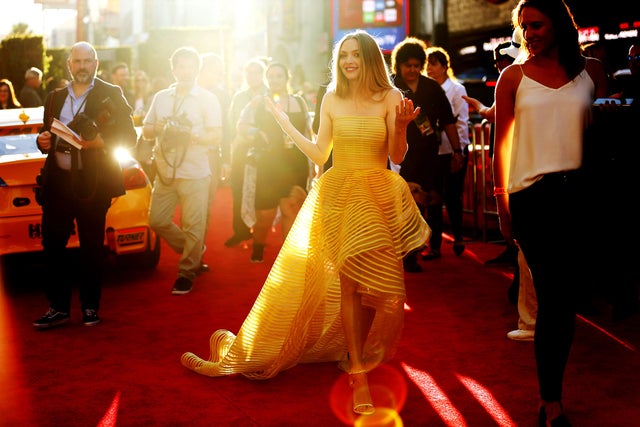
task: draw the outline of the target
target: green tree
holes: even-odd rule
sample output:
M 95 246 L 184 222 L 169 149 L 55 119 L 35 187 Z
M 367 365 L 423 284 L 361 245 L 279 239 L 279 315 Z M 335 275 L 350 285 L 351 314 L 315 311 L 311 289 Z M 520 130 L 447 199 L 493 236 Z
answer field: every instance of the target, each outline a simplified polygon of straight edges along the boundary
M 13 25 L 11 34 L 14 35 L 23 35 L 30 34 L 33 32 L 28 28 L 28 24 L 21 22 L 18 23 Z

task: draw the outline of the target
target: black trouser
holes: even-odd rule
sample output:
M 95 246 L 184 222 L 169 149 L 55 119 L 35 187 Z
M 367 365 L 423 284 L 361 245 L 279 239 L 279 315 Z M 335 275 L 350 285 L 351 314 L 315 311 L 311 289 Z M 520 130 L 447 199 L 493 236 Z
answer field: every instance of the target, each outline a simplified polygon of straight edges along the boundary
M 429 243 L 430 250 L 440 251 L 442 243 L 443 223 L 444 221 L 443 216 L 444 198 L 445 188 L 451 174 L 451 170 L 452 154 L 438 155 L 435 164 L 435 169 L 433 179 L 433 185 L 431 193 L 431 199 L 427 208 L 427 216 L 426 220 L 432 230 L 432 234 Z
M 574 335 L 576 308 L 576 301 L 587 284 L 588 266 L 592 264 L 587 257 L 585 238 L 600 231 L 593 227 L 585 227 L 588 212 L 584 208 L 583 178 L 579 172 L 549 174 L 526 189 L 510 194 L 510 207 L 514 235 L 529 265 L 537 295 L 538 309 L 535 332 L 534 347 L 541 398 L 546 401 L 561 401 L 563 377 Z
M 462 168 L 458 171 L 454 173 L 450 172 L 445 184 L 444 195 L 444 200 L 451 226 L 452 234 L 455 242 L 461 242 L 463 239 L 463 197 L 465 186 L 465 180 L 468 163 L 467 151 L 465 147 L 465 154 Z
M 69 313 L 71 302 L 72 278 L 77 276 L 80 281 L 80 295 L 81 309 L 93 309 L 98 310 L 101 296 L 102 268 L 105 255 L 104 239 L 106 214 L 110 206 L 111 198 L 88 193 L 86 200 L 78 195 L 85 192 L 79 187 L 94 184 L 91 179 L 83 180 L 82 176 L 77 177 L 83 184 L 72 185 L 71 173 L 54 168 L 48 174 L 43 206 L 42 227 L 42 243 L 50 274 L 45 284 L 46 295 L 52 309 Z M 77 224 L 77 231 L 80 244 L 78 264 L 72 263 L 66 248 L 71 234 L 75 232 L 74 219 Z

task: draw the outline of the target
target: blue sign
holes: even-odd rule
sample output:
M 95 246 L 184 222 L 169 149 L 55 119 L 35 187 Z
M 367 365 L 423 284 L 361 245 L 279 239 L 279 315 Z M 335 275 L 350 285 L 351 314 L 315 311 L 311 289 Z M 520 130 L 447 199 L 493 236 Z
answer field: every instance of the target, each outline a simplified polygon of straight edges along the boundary
M 334 43 L 340 40 L 344 35 L 357 29 L 365 30 L 375 38 L 382 50 L 386 53 L 390 52 L 396 44 L 404 40 L 408 33 L 408 0 L 332 0 L 332 26 Z

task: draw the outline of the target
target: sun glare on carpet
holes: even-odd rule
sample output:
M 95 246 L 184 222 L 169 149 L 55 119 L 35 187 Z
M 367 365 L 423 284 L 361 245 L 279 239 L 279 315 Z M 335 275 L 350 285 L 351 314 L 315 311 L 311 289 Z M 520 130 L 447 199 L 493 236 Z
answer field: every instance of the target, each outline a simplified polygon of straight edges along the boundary
M 444 391 L 438 385 L 430 375 L 424 371 L 412 368 L 408 364 L 402 364 L 408 376 L 420 390 L 429 403 L 434 409 L 447 426 L 456 427 L 467 427 L 468 425 L 459 411 L 455 407 Z
M 456 427 L 464 427 L 468 426 L 461 412 L 457 410 L 444 391 L 429 374 L 424 371 L 413 368 L 403 363 L 406 372 L 409 377 L 421 391 L 427 400 L 447 426 Z M 471 378 L 460 375 L 455 376 L 464 386 L 495 422 L 499 427 L 513 427 L 518 426 L 499 403 L 498 403 L 489 390 Z
M 115 396 L 110 406 L 107 411 L 103 417 L 97 425 L 97 427 L 115 427 L 116 425 L 117 416 L 119 408 L 119 402 L 121 393 L 118 391 Z
M 517 425 L 509 416 L 503 407 L 498 403 L 487 389 L 474 380 L 468 377 L 457 375 L 457 377 L 460 381 L 476 399 L 500 427 L 516 427 Z

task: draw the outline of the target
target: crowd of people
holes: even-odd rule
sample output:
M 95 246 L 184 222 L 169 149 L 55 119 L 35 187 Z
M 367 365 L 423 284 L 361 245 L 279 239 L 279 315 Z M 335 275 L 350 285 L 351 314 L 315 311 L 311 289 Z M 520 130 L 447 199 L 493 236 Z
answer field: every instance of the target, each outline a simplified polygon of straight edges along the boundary
M 510 254 L 518 256 L 520 302 L 518 327 L 508 338 L 533 342 L 539 385 L 539 426 L 571 426 L 562 406 L 564 373 L 573 338 L 575 316 L 589 296 L 590 273 L 584 267 L 590 241 L 589 189 L 614 187 L 610 176 L 594 179 L 594 162 L 624 181 L 630 168 L 621 150 L 609 149 L 605 161 L 593 153 L 594 140 L 602 141 L 607 124 L 615 123 L 620 138 L 630 111 L 639 112 L 640 44 L 633 40 L 628 53 L 629 73 L 617 79 L 591 44 L 581 46 L 572 13 L 563 0 L 520 0 L 512 11 L 513 41 L 497 46 L 493 55 L 500 74 L 492 107 L 468 97 L 464 86 L 456 80 L 448 51 L 410 36 L 393 48 L 389 66 L 374 38 L 362 29 L 346 34 L 335 45 L 331 61 L 331 78 L 314 106 L 292 90 L 288 65 L 257 57 L 245 64 L 243 87 L 233 93 L 227 86 L 223 58 L 188 47 L 178 48 L 169 59 L 174 82 L 155 88 L 144 70 L 129 71 L 127 64 L 115 64 L 107 82 L 99 77 L 96 48 L 82 41 L 72 46 L 67 63 L 71 81 L 54 90 L 44 90 L 42 71 L 30 67 L 18 97 L 10 80 L 0 80 L 0 106 L 4 109 L 45 105 L 45 120 L 36 144 L 46 154 L 42 225 L 44 253 L 56 278 L 47 284 L 48 311 L 33 323 L 40 331 L 68 323 L 72 301 L 65 269 L 66 246 L 76 220 L 84 272 L 79 296 L 85 326 L 99 324 L 104 222 L 111 198 L 125 191 L 110 158 L 116 141 L 128 142 L 153 180 L 149 224 L 180 257 L 172 293 L 179 296 L 193 291 L 195 280 L 211 268 L 204 260 L 213 200 L 222 180 L 232 188 L 232 227 L 226 248 L 252 239 L 250 262 L 262 262 L 272 226 L 279 220 L 284 242 L 259 294 L 239 332 L 215 329 L 208 360 L 186 351 L 180 361 L 187 368 L 207 376 L 241 374 L 252 379 L 267 379 L 299 363 L 333 361 L 351 377 L 353 412 L 365 416 L 375 412 L 366 375 L 393 356 L 402 330 L 405 297 L 404 274 L 423 271 L 418 259 L 436 262 L 440 258 L 444 227 L 443 208 L 449 215 L 455 256 L 464 254 L 463 196 L 469 151 L 469 113 L 477 113 L 493 124 L 492 171 L 500 228 Z M 621 239 L 602 237 L 597 243 L 619 246 L 596 277 L 613 267 L 617 282 L 610 296 L 619 319 L 638 312 L 637 279 Z M 81 114 L 93 117 L 105 95 L 115 102 L 113 123 L 75 150 L 50 133 L 53 117 L 67 124 Z M 624 195 L 616 190 L 615 212 L 626 217 Z M 622 236 L 637 238 L 636 226 Z M 600 107 L 593 107 L 597 98 L 608 98 Z M 138 137 L 134 126 L 143 127 Z

